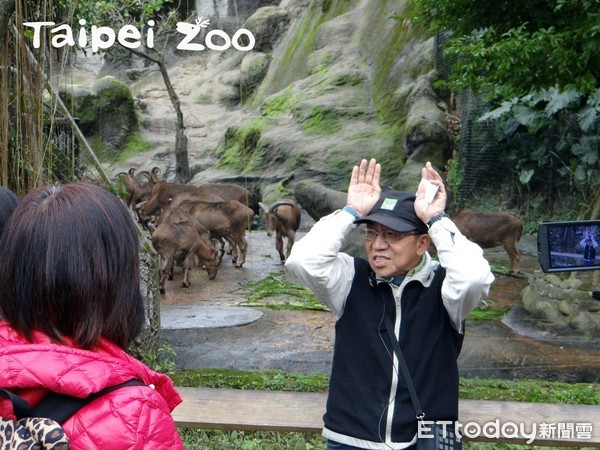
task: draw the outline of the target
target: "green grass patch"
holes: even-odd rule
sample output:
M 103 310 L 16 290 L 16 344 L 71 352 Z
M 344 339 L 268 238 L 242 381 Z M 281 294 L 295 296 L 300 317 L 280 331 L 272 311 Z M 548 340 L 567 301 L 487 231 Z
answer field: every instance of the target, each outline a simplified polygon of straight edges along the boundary
M 461 378 L 459 384 L 459 397 L 463 399 L 563 404 L 600 405 L 600 383 L 570 383 L 535 380 L 512 380 L 469 378 Z M 266 390 L 290 391 L 295 392 L 324 392 L 328 389 L 329 375 L 321 373 L 304 374 L 300 373 L 288 373 L 276 370 L 258 371 L 242 371 L 230 369 L 198 369 L 194 370 L 176 370 L 170 374 L 176 386 Z
M 277 433 L 271 432 L 233 431 L 194 430 L 190 429 L 179 429 L 180 434 L 187 450 L 305 450 L 320 449 L 324 450 L 326 446 L 324 439 L 319 434 L 299 433 Z
M 327 390 L 329 378 L 327 374 L 317 373 L 310 374 L 290 373 L 275 370 L 259 371 L 242 371 L 230 369 L 200 369 L 194 370 L 175 371 L 171 376 L 176 386 L 187 387 L 199 387 L 262 390 L 305 392 L 321 392 Z
M 253 281 L 243 284 L 241 289 L 245 291 L 246 300 L 239 303 L 241 306 L 262 307 L 278 310 L 314 310 L 329 311 L 329 309 L 321 302 L 315 298 L 311 290 L 307 288 L 285 280 L 283 271 L 273 272 L 263 279 L 257 281 Z
M 503 401 L 511 401 L 541 403 L 568 404 L 600 405 L 600 383 L 567 383 L 533 380 L 520 380 L 478 379 L 479 378 L 469 379 L 461 378 L 459 385 L 459 398 L 464 399 L 469 399 Z

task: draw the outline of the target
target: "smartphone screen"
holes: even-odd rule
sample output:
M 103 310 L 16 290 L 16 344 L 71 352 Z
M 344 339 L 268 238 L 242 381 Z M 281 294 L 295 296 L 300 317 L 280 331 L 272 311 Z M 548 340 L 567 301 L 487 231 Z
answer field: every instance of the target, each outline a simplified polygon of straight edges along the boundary
M 543 272 L 553 272 L 587 270 L 595 270 L 600 269 L 600 220 L 592 221 L 541 222 L 538 227 L 538 258 Z

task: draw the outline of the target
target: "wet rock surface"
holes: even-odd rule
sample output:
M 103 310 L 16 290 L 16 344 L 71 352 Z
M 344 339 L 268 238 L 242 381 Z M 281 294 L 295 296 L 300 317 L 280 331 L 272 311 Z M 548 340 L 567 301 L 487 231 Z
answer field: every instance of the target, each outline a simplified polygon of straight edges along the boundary
M 248 282 L 260 280 L 274 272 L 281 273 L 281 277 L 288 281 L 298 281 L 285 271 L 276 252 L 273 237 L 269 238 L 263 230 L 255 230 L 248 234 L 249 249 L 247 261 L 243 268 L 237 270 L 226 255 L 216 279 L 209 281 L 206 273 L 196 269 L 192 274 L 190 287 L 185 289 L 180 286 L 181 273 L 177 272 L 173 281 L 169 281 L 161 305 L 163 327 L 162 337 L 176 352 L 175 362 L 178 369 L 209 368 L 227 368 L 243 370 L 265 370 L 269 369 L 304 373 L 319 372 L 328 373 L 331 367 L 334 336 L 334 317 L 330 312 L 312 311 L 273 310 L 268 308 L 249 308 L 241 304 L 246 300 Z M 540 379 L 575 382 L 597 382 L 600 365 L 600 349 L 587 347 L 575 340 L 563 339 L 521 325 L 527 318 L 522 316 L 520 327 L 510 323 L 518 314 L 522 291 L 528 284 L 527 276 L 517 277 L 497 275 L 488 301 L 491 308 L 512 308 L 511 319 L 478 322 L 468 319 L 465 340 L 459 362 L 460 376 L 471 377 L 521 379 Z M 539 269 L 535 247 L 535 236 L 525 236 L 520 243 L 525 273 Z M 507 264 L 507 256 L 501 248 L 486 250 L 486 257 L 492 262 Z M 248 314 L 248 308 L 255 311 L 245 323 L 236 323 L 233 317 Z M 214 314 L 220 307 L 222 314 L 219 321 L 202 315 L 206 313 Z M 299 237 L 311 226 L 309 217 L 302 227 Z M 186 326 L 185 314 L 194 316 Z M 186 307 L 179 315 L 175 309 Z M 173 326 L 173 320 L 178 320 L 179 326 Z M 198 320 L 205 324 L 199 327 Z M 231 312 L 241 308 L 242 312 Z

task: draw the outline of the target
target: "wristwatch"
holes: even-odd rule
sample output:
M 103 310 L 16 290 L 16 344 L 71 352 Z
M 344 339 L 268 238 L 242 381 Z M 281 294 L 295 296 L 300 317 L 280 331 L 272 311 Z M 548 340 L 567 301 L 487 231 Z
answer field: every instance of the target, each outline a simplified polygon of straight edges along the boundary
M 433 224 L 443 218 L 449 218 L 451 217 L 447 214 L 445 213 L 441 213 L 434 216 L 429 220 L 427 224 L 426 224 L 428 229 L 430 229 Z
M 360 219 L 361 217 L 359 213 L 353 207 L 349 205 L 346 205 L 341 209 L 349 213 L 354 216 L 356 220 Z

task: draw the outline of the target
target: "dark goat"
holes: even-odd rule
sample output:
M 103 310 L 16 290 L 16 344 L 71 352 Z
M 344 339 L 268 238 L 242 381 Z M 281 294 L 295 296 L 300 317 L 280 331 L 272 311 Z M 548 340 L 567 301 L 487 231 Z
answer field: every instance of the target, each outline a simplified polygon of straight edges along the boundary
M 221 262 L 224 251 L 224 244 L 223 239 L 213 237 L 208 229 L 196 218 L 190 216 L 190 210 L 194 203 L 187 201 L 177 205 L 172 204 L 162 212 L 158 219 L 156 224 L 157 226 L 163 223 L 174 223 L 188 221 L 192 223 L 202 238 L 212 243 L 213 247 L 219 252 L 219 263 Z M 169 275 L 169 280 L 172 280 L 172 275 Z
M 117 175 L 124 175 L 123 183 L 128 194 L 128 196 L 125 201 L 128 207 L 135 211 L 141 224 L 142 223 L 139 209 L 135 207 L 139 203 L 148 200 L 151 194 L 154 185 L 159 181 L 157 176 L 160 169 L 158 167 L 154 167 L 150 173 L 147 171 L 138 172 L 147 178 L 147 182 L 140 182 L 135 175 L 136 168 L 130 168 L 128 172 L 121 172 Z
M 219 239 L 222 238 L 228 241 L 232 247 L 233 251 L 233 261 L 236 268 L 241 268 L 245 262 L 248 245 L 245 236 L 245 231 L 250 228 L 254 215 L 254 211 L 244 204 L 236 200 L 228 200 L 221 202 L 192 202 L 188 212 L 192 219 L 197 220 L 209 230 L 211 238 Z
M 165 294 L 165 281 L 172 271 L 174 265 L 182 266 L 184 273 L 182 283 L 182 287 L 190 287 L 189 270 L 194 267 L 200 266 L 205 268 L 210 279 L 214 279 L 217 275 L 219 260 L 217 253 L 207 240 L 200 235 L 191 220 L 185 220 L 177 222 L 162 223 L 153 232 L 151 237 L 153 245 L 162 258 L 160 283 L 159 284 L 160 292 Z
M 275 203 L 268 207 L 262 203 L 259 204 L 265 216 L 267 235 L 271 237 L 274 231 L 276 235 L 276 248 L 280 256 L 281 261 L 285 262 L 290 253 L 292 246 L 294 245 L 296 233 L 300 226 L 301 212 L 297 203 L 291 200 L 282 200 Z M 283 252 L 283 238 L 287 237 L 287 244 L 286 253 Z
M 505 212 L 497 212 L 489 213 L 481 212 L 466 208 L 462 208 L 452 218 L 458 229 L 470 240 L 476 243 L 483 248 L 490 248 L 502 245 L 509 257 L 510 261 L 508 274 L 518 274 L 520 271 L 520 253 L 517 248 L 517 244 L 521 237 L 523 228 L 522 223 L 517 217 Z

